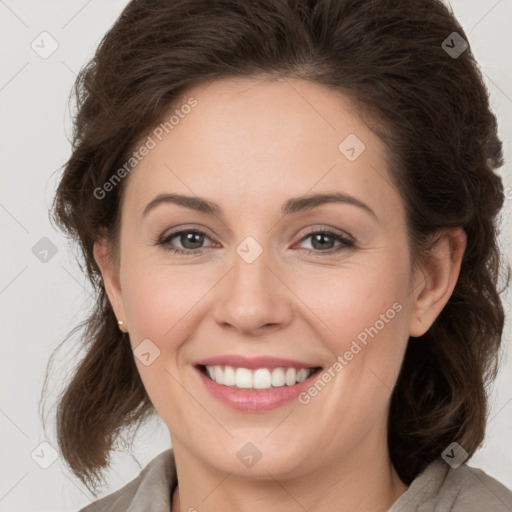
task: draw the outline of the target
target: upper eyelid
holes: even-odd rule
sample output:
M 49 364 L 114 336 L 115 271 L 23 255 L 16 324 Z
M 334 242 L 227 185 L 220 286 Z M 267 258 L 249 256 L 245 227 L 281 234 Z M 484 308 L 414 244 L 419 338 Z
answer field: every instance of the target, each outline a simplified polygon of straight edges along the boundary
M 314 227 L 309 230 L 299 238 L 303 240 L 304 238 L 316 233 L 329 233 L 339 237 L 347 239 L 355 243 L 354 237 L 348 233 L 344 231 L 338 229 L 332 228 L 326 226 L 321 228 Z
M 197 232 L 206 236 L 211 239 L 215 238 L 216 235 L 212 236 L 206 228 L 188 227 L 181 227 L 172 231 L 159 237 L 158 240 L 167 240 L 173 238 L 178 235 L 184 232 Z

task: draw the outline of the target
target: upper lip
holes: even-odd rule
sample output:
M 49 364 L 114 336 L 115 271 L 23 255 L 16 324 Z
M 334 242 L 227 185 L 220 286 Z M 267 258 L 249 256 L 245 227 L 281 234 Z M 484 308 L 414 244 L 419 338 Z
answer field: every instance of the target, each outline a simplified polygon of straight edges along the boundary
M 198 366 L 230 366 L 238 368 L 256 369 L 261 368 L 276 368 L 281 367 L 302 369 L 300 368 L 317 368 L 320 366 L 289 359 L 267 356 L 249 357 L 238 355 L 221 355 L 201 360 L 194 363 Z

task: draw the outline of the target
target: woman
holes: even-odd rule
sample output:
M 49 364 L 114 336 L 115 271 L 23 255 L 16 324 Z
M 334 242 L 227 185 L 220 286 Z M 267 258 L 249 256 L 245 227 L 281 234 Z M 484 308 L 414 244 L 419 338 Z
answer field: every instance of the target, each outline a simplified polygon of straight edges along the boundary
M 438 0 L 326 0 L 204 1 L 134 0 L 127 6 L 77 80 L 78 111 L 76 116 L 73 152 L 64 169 L 53 209 L 55 221 L 80 243 L 89 277 L 98 291 L 96 309 L 84 325 L 85 354 L 60 401 L 57 420 L 60 450 L 72 470 L 86 485 L 95 488 L 122 428 L 142 423 L 156 412 L 169 429 L 172 448 L 155 458 L 132 483 L 82 510 L 136 511 L 301 510 L 313 511 L 512 510 L 512 493 L 493 478 L 465 464 L 484 439 L 487 407 L 485 387 L 494 377 L 505 317 L 497 286 L 502 265 L 497 243 L 497 217 L 504 200 L 502 181 L 493 171 L 502 164 L 501 146 L 486 91 L 465 34 L 449 10 Z

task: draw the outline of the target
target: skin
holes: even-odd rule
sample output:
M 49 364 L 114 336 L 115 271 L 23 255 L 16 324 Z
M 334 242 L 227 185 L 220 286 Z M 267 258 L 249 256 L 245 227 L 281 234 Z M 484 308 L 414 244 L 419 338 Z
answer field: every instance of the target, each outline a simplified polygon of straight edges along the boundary
M 147 338 L 160 349 L 160 354 L 148 367 L 135 359 L 145 387 L 156 410 L 169 429 L 176 460 L 179 486 L 173 496 L 172 511 L 216 511 L 225 509 L 247 512 L 269 509 L 284 511 L 385 511 L 407 489 L 391 464 L 386 441 L 389 402 L 409 337 L 425 333 L 449 299 L 457 279 L 466 239 L 462 229 L 445 230 L 432 254 L 417 271 L 412 272 L 403 202 L 387 169 L 383 143 L 361 120 L 346 97 L 316 84 L 299 80 L 228 79 L 192 88 L 183 98 L 195 97 L 199 104 L 150 151 L 128 178 L 123 199 L 118 259 L 108 253 L 106 241 L 99 237 L 94 251 L 116 317 L 123 321 L 134 349 Z M 295 359 L 327 368 L 350 347 L 357 335 L 372 325 L 397 301 L 403 308 L 306 406 L 296 400 L 267 412 L 238 412 L 217 401 L 205 390 L 192 367 L 197 360 L 224 354 L 265 355 Z M 334 191 L 349 194 L 372 208 L 376 218 L 358 206 L 338 203 L 324 204 L 308 211 L 281 215 L 281 206 L 291 197 Z M 205 230 L 202 254 L 190 256 L 173 253 L 155 242 L 174 228 Z M 223 209 L 223 217 L 199 212 L 172 203 L 162 204 L 143 217 L 144 207 L 161 192 L 199 196 L 215 202 Z M 350 134 L 355 134 L 367 147 L 355 161 L 349 161 L 337 147 Z M 248 235 L 261 245 L 263 253 L 249 265 L 235 250 Z M 313 231 L 329 230 L 355 239 L 356 248 L 348 248 L 331 238 L 323 246 L 314 243 Z M 253 443 L 263 455 L 253 467 L 245 467 L 236 454 L 247 442 Z M 167 244 L 180 249 L 194 248 L 178 236 Z M 342 247 L 339 252 L 325 256 L 322 251 Z

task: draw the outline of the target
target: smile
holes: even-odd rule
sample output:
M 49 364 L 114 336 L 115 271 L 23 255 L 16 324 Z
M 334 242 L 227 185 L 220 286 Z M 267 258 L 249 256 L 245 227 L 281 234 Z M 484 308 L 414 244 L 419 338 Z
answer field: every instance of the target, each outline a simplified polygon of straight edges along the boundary
M 281 367 L 275 368 L 260 368 L 253 370 L 241 367 L 237 368 L 230 366 L 213 365 L 215 366 L 202 366 L 204 374 L 219 385 L 243 389 L 264 390 L 289 386 L 305 381 L 317 368 L 304 368 L 298 369 L 291 367 L 285 368 Z
M 239 356 L 222 356 L 198 362 L 193 366 L 203 387 L 214 400 L 232 409 L 248 412 L 263 412 L 277 408 L 296 400 L 299 394 L 309 387 L 318 373 L 322 371 L 322 366 L 312 366 L 296 361 L 278 358 L 260 357 L 251 359 Z

